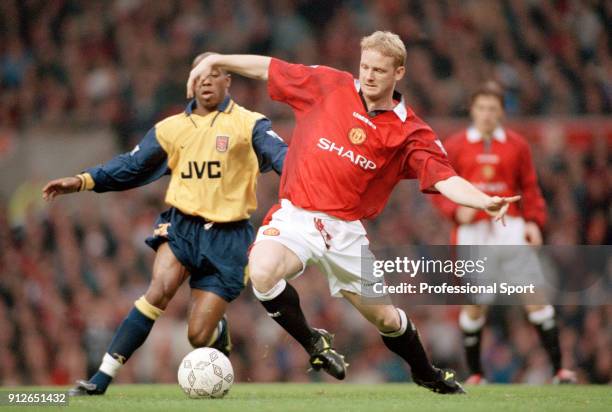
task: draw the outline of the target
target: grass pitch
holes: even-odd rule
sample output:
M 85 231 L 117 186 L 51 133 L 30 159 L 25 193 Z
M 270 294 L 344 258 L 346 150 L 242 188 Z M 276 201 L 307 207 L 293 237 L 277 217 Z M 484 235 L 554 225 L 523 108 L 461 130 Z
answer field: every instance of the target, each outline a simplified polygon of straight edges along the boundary
M 381 384 L 369 385 L 347 384 L 236 384 L 225 398 L 195 400 L 186 398 L 177 385 L 112 385 L 105 396 L 77 398 L 70 398 L 68 407 L 61 408 L 53 407 L 0 406 L 5 411 L 44 410 L 97 411 L 187 412 L 192 411 L 204 412 L 299 411 L 321 412 L 378 411 L 437 411 L 488 411 L 500 412 L 507 411 L 612 411 L 612 387 L 588 385 L 570 386 L 553 386 L 491 385 L 467 388 L 468 396 L 451 396 L 437 395 L 411 384 Z M 1 388 L 0 392 L 14 391 L 56 390 L 60 388 L 43 388 L 21 387 L 17 388 Z

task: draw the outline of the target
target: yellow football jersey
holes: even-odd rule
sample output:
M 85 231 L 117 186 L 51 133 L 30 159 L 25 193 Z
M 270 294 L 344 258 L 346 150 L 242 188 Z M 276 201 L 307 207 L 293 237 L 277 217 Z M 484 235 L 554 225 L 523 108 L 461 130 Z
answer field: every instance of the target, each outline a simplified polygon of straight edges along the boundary
M 217 110 L 203 116 L 193 113 L 194 101 L 189 104 L 185 112 L 166 118 L 155 125 L 132 151 L 118 156 L 103 165 L 88 169 L 79 176 L 83 183 L 82 188 L 99 192 L 128 189 L 149 183 L 167 174 L 171 176 L 165 199 L 166 203 L 178 209 L 184 214 L 198 216 L 213 222 L 231 222 L 249 218 L 251 212 L 257 208 L 256 183 L 260 171 L 274 170 L 280 174 L 287 148 L 286 144 L 272 131 L 270 121 L 261 114 L 247 110 L 237 104 L 227 96 Z
M 214 111 L 203 117 L 193 113 L 183 113 L 169 117 L 156 125 L 157 140 L 167 154 L 167 163 L 171 171 L 171 178 L 167 191 L 165 201 L 186 214 L 199 216 L 215 222 L 229 222 L 248 218 L 257 205 L 256 192 L 256 183 L 259 172 L 258 160 L 253 148 L 252 137 L 255 122 L 265 116 L 245 109 L 231 100 L 223 112 Z

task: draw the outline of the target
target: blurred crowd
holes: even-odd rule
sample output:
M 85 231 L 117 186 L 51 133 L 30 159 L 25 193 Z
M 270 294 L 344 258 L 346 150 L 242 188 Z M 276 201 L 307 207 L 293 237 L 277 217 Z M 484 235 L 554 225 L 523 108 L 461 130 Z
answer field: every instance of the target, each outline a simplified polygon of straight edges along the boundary
M 310 64 L 318 63 L 353 70 L 357 67 L 359 36 L 380 27 L 398 32 L 409 47 L 407 80 L 401 86 L 409 103 L 422 116 L 463 116 L 467 94 L 484 78 L 496 78 L 506 86 L 509 115 L 560 115 L 609 114 L 612 107 L 610 36 L 605 24 L 612 16 L 612 3 L 604 1 L 457 1 L 388 0 L 384 1 L 194 1 L 0 1 L 0 129 L 23 130 L 29 127 L 112 127 L 119 147 L 127 148 L 160 118 L 183 108 L 184 86 L 191 58 L 199 51 L 264 53 Z M 88 377 L 96 368 L 117 326 L 147 286 L 154 254 L 143 243 L 163 205 L 164 180 L 142 189 L 116 194 L 79 193 L 45 206 L 38 199 L 42 182 L 26 182 L 10 197 L 0 201 L 0 385 L 37 384 L 69 384 L 78 378 Z M 612 237 L 610 194 L 611 164 L 607 136 L 595 134 L 584 150 L 571 150 L 563 128 L 553 123 L 541 129 L 532 150 L 551 217 L 545 232 L 548 244 L 610 244 Z M 385 348 L 376 331 L 342 300 L 329 298 L 326 279 L 311 268 L 295 282 L 310 323 L 337 332 L 337 344 L 351 362 L 349 380 L 356 382 L 402 381 L 409 378 L 407 367 Z M 307 371 L 307 355 L 267 315 L 248 289 L 230 306 L 229 317 L 235 349 L 231 359 L 239 381 L 302 381 L 328 378 Z M 550 376 L 548 362 L 534 331 L 518 307 L 501 307 L 494 310 L 484 339 L 486 372 L 494 382 L 542 383 Z M 612 364 L 612 306 L 595 307 L 559 306 L 565 366 L 577 370 L 581 382 L 610 383 Z M 189 289 L 185 286 L 156 324 L 149 340 L 118 375 L 119 382 L 175 382 L 178 362 L 189 350 L 185 321 L 189 305 Z M 367 224 L 371 242 L 377 246 L 417 243 L 447 244 L 449 229 L 411 182 L 400 184 L 382 216 Z M 407 307 L 437 364 L 465 371 L 456 307 Z M 269 115 L 274 120 L 287 120 L 289 111 L 269 101 L 264 86 L 235 78 L 231 93 L 241 104 Z M 260 207 L 252 219 L 256 226 L 276 197 L 278 178 L 267 174 L 259 188 Z
M 184 104 L 185 81 L 192 58 L 202 51 L 267 54 L 307 64 L 323 64 L 354 71 L 358 65 L 360 36 L 380 28 L 397 32 L 408 46 L 407 80 L 401 84 L 410 105 L 421 115 L 449 116 L 464 114 L 467 95 L 485 79 L 496 79 L 506 87 L 508 112 L 513 115 L 610 114 L 612 107 L 612 66 L 610 36 L 607 24 L 612 18 L 612 3 L 602 0 L 511 1 L 507 0 L 449 0 L 429 1 L 407 0 L 250 0 L 190 0 L 156 1 L 132 0 L 53 1 L 31 0 L 0 2 L 0 125 L 18 127 L 40 124 L 47 126 L 72 124 L 113 126 L 121 142 L 131 143 L 163 115 L 181 108 Z M 232 92 L 240 102 L 275 118 L 288 113 L 269 102 L 263 85 L 236 79 Z

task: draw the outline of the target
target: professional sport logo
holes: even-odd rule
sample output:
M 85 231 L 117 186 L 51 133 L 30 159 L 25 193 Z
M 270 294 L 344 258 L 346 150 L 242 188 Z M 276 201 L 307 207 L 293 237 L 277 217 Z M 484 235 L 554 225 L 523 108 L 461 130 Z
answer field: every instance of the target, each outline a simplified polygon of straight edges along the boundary
M 229 136 L 226 136 L 220 135 L 216 137 L 216 149 L 217 151 L 222 153 L 227 151 L 229 144 Z
M 366 133 L 363 128 L 358 127 L 354 127 L 349 131 L 348 135 L 350 142 L 356 145 L 359 145 L 363 143 L 366 139 Z
M 277 228 L 271 227 L 263 231 L 263 235 L 270 236 L 276 236 L 280 235 L 280 231 Z

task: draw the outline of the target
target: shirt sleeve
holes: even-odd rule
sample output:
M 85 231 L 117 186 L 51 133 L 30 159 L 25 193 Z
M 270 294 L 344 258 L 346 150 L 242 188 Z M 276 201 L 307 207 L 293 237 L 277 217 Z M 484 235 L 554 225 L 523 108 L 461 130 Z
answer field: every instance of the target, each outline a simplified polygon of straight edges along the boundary
M 417 178 L 419 181 L 419 189 L 424 193 L 438 193 L 434 186 L 435 183 L 446 179 L 456 175 L 455 171 L 448 160 L 445 150 L 440 141 L 431 130 L 423 128 L 416 131 L 409 137 L 404 154 L 404 164 L 403 168 L 404 178 L 412 179 Z
M 273 58 L 270 63 L 268 77 L 268 90 L 270 97 L 274 100 L 289 104 L 295 111 L 306 111 L 313 105 L 323 96 L 340 83 L 348 81 L 352 82 L 352 75 L 326 66 L 308 66 L 297 64 L 292 64 L 279 59 Z
M 93 180 L 93 191 L 97 192 L 116 191 L 126 190 L 148 184 L 171 172 L 167 164 L 167 154 L 158 142 L 156 135 L 156 129 L 152 128 L 147 133 L 142 140 L 131 152 L 118 155 L 106 163 L 86 170 L 85 173 L 90 175 Z
M 520 178 L 519 182 L 522 196 L 521 200 L 523 216 L 525 220 L 535 222 L 541 229 L 545 225 L 547 218 L 546 204 L 537 181 L 537 176 L 532 159 L 531 151 L 529 146 L 526 142 L 522 144 L 521 155 L 522 164 L 519 168 L 520 174 Z
M 446 197 L 436 192 L 429 197 L 433 205 L 443 216 L 456 223 L 456 212 L 459 206 L 459 205 Z M 445 147 L 446 155 L 451 166 L 454 169 L 455 173 L 461 174 L 457 157 L 457 140 L 447 139 L 442 147 Z
M 252 142 L 254 150 L 257 156 L 260 170 L 263 173 L 273 170 L 280 175 L 283 167 L 284 161 L 287 151 L 287 145 L 279 135 L 273 131 L 271 121 L 266 118 L 258 119 L 253 128 Z

